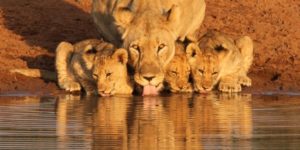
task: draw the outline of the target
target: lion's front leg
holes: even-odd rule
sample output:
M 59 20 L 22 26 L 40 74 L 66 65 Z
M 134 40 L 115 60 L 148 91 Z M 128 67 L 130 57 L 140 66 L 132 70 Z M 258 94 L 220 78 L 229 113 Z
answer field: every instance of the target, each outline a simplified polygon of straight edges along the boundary
M 220 91 L 225 92 L 230 92 L 228 93 L 235 92 L 240 92 L 241 90 L 241 86 L 238 82 L 238 78 L 239 80 L 238 76 L 234 75 L 228 75 L 226 76 L 221 78 L 218 88 Z
M 249 84 L 249 80 L 251 83 L 251 80 L 246 79 L 247 77 L 248 79 L 247 75 L 248 71 L 251 66 L 253 62 L 253 42 L 251 38 L 247 36 L 245 36 L 235 41 L 236 43 L 236 45 L 239 49 L 241 53 L 242 57 L 242 62 L 241 67 L 239 71 L 239 74 L 245 76 L 244 80 L 246 81 L 247 80 L 247 84 Z
M 84 79 L 80 79 L 80 83 L 84 89 L 87 95 L 95 95 L 97 94 L 97 90 L 96 81 L 93 81 Z
M 244 36 L 235 41 L 236 45 L 239 49 L 241 53 L 242 57 L 242 62 L 241 67 L 238 72 L 239 76 L 238 83 L 244 86 L 251 86 L 252 81 L 251 80 L 247 75 L 249 69 L 253 62 L 253 42 L 251 38 L 247 36 Z

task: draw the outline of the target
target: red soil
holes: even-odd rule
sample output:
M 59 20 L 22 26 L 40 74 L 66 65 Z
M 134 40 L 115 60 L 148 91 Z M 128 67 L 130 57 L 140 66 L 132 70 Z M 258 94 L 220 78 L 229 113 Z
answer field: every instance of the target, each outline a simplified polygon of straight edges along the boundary
M 100 38 L 89 14 L 90 0 L 0 0 L 0 93 L 25 91 L 32 92 L 56 93 L 59 89 L 54 82 L 48 82 L 41 79 L 34 78 L 30 78 L 20 75 L 10 73 L 6 70 L 14 68 L 38 68 L 50 70 L 54 70 L 54 49 L 60 41 L 76 42 L 88 38 Z M 233 0 L 229 1 L 211 0 L 206 0 L 207 6 L 206 16 L 204 22 L 199 32 L 199 37 L 208 29 L 216 29 L 233 36 L 238 37 L 244 35 L 248 35 L 255 40 L 255 54 L 254 63 L 250 71 L 250 76 L 253 80 L 253 86 L 250 88 L 246 88 L 246 91 L 300 91 L 300 8 L 300 2 L 296 0 L 248 1 L 243 1 Z

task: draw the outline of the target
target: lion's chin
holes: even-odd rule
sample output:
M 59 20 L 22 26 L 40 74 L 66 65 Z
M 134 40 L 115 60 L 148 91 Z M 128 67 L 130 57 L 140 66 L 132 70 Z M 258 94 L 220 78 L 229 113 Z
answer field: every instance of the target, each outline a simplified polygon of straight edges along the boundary
M 112 96 L 110 95 L 112 94 L 108 93 L 99 92 L 100 96 L 103 97 L 107 97 Z
M 210 92 L 205 90 L 200 90 L 199 93 L 202 94 L 208 94 Z
M 114 92 L 112 91 L 109 92 L 105 91 L 98 91 L 99 95 L 102 97 L 107 97 L 115 95 L 114 94 Z
M 202 89 L 198 91 L 200 94 L 207 94 L 211 92 L 211 90 L 210 89 L 206 90 Z
M 143 96 L 154 95 L 158 95 L 159 93 L 159 88 L 157 86 L 151 85 L 147 85 L 143 87 L 143 95 L 142 93 Z

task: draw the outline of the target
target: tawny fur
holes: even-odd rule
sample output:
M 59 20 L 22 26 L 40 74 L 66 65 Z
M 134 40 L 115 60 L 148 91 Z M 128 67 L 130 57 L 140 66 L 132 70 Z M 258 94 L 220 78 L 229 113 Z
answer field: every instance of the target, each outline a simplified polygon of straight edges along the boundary
M 104 54 L 100 52 L 99 51 L 96 55 L 93 71 L 93 76 L 97 81 L 98 93 L 102 96 L 108 96 L 118 94 L 131 94 L 133 90 L 133 86 L 132 81 L 131 81 L 127 71 L 128 53 L 125 49 L 120 48 L 114 51 L 110 54 Z
M 189 81 L 190 74 L 191 72 L 190 65 L 189 65 L 187 57 L 186 58 L 185 48 L 184 44 L 180 42 L 177 42 L 175 46 L 175 56 L 167 66 L 166 70 L 165 75 L 166 88 L 172 92 L 176 93 L 179 92 L 192 92 L 192 87 L 190 82 Z
M 214 86 L 218 84 L 218 90 L 225 92 L 241 92 L 241 85 L 246 86 L 251 86 L 251 79 L 247 75 L 249 69 L 252 63 L 253 59 L 253 43 L 250 37 L 245 36 L 235 41 L 225 35 L 215 31 L 209 31 L 205 36 L 201 38 L 199 44 L 193 43 L 189 44 L 187 48 L 187 57 L 189 58 L 189 62 L 191 66 L 194 90 L 200 92 L 207 92 L 212 90 Z
M 132 86 L 129 80 L 129 77 L 127 73 L 127 66 L 126 66 L 128 55 L 126 49 L 116 49 L 112 44 L 101 41 L 83 41 L 74 45 L 73 53 L 68 45 L 61 48 L 61 44 L 65 45 L 65 43 L 62 43 L 58 46 L 56 56 L 56 65 L 58 76 L 58 81 L 61 88 L 72 91 L 73 89 L 78 90 L 80 89 L 80 85 L 84 88 L 87 94 L 92 94 L 97 93 L 103 96 L 107 96 L 117 94 L 132 94 Z M 72 52 L 67 54 L 66 51 Z M 69 57 L 70 55 L 72 55 L 70 60 Z M 108 77 L 108 72 L 110 74 Z
M 56 50 L 56 59 L 55 64 L 57 72 L 57 80 L 59 87 L 68 91 L 80 91 L 82 86 L 88 95 L 95 94 L 99 94 L 103 96 L 107 96 L 117 94 L 131 94 L 133 90 L 127 72 L 127 66 L 126 66 L 128 55 L 126 49 L 116 49 L 113 45 L 99 40 L 93 39 L 89 39 L 77 43 L 73 45 L 67 42 L 61 42 L 58 46 Z M 36 77 L 40 77 L 44 78 L 47 71 L 36 69 L 15 69 L 11 72 L 16 72 L 27 76 Z M 106 72 L 111 72 L 111 77 L 107 78 Z M 48 72 L 48 74 L 55 77 L 52 72 Z M 44 72 L 44 74 L 38 73 L 42 71 Z
M 98 45 L 103 43 L 99 40 L 84 40 L 73 45 L 67 42 L 62 42 L 57 46 L 56 51 L 56 59 L 55 64 L 57 72 L 58 82 L 59 87 L 68 91 L 80 91 L 82 86 L 88 94 L 97 93 L 96 83 L 92 77 L 93 60 L 95 54 L 91 53 L 87 53 L 90 49 L 94 48 Z
M 204 18 L 205 8 L 206 6 L 204 0 L 93 0 L 93 6 L 92 15 L 98 29 L 104 37 L 107 40 L 121 47 L 123 47 L 129 51 L 129 63 L 135 70 L 134 78 L 135 82 L 142 86 L 152 85 L 157 87 L 161 85 L 164 79 L 164 70 L 175 54 L 175 41 L 179 39 L 182 41 L 187 38 L 190 40 L 194 40 L 194 33 L 200 26 Z

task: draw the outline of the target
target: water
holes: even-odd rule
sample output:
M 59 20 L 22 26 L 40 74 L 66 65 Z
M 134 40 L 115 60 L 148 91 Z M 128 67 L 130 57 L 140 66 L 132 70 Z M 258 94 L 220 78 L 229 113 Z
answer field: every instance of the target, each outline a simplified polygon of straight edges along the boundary
M 62 95 L 55 97 L 15 96 L 0 96 L 0 149 L 116 149 L 140 150 L 155 149 L 159 150 L 168 149 L 172 150 L 191 149 L 236 149 L 240 150 L 255 149 L 300 149 L 300 96 L 296 94 L 290 95 L 282 95 L 218 94 L 208 95 L 177 95 L 157 97 L 129 97 L 123 96 L 106 98 L 90 97 L 82 97 L 74 95 Z

